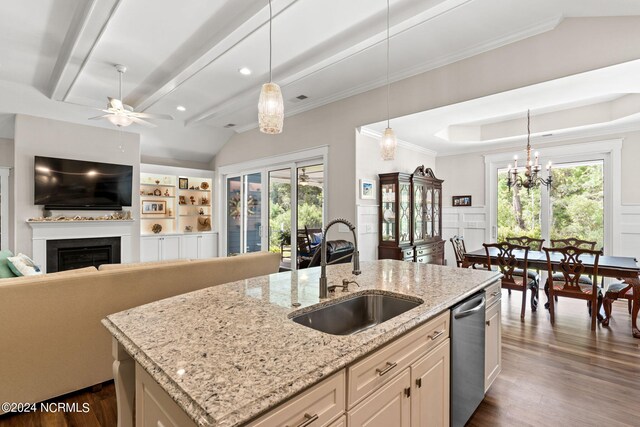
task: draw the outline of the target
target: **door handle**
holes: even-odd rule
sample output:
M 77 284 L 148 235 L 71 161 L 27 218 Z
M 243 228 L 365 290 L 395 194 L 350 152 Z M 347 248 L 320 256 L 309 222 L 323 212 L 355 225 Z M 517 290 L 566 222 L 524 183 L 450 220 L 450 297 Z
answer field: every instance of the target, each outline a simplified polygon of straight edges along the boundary
M 383 376 L 397 366 L 397 362 L 387 362 L 387 367 L 383 369 L 381 369 L 377 368 L 376 371 L 377 372 L 379 376 Z
M 311 415 L 307 413 L 304 414 L 305 421 L 304 421 L 296 427 L 306 427 L 310 425 L 319 418 L 318 414 Z
M 439 336 L 443 335 L 445 331 L 443 330 L 439 331 L 434 331 L 434 334 L 430 335 L 428 335 L 428 337 L 430 340 L 434 340 L 438 338 Z
M 455 319 L 460 319 L 471 315 L 483 309 L 485 305 L 485 299 L 486 298 L 482 297 L 479 303 L 474 307 L 468 310 L 467 310 L 453 314 Z

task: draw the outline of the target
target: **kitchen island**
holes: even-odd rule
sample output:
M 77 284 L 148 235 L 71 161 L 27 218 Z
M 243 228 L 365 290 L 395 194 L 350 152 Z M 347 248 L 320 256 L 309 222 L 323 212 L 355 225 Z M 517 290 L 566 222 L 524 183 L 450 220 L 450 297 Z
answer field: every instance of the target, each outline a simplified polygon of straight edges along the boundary
M 114 373 L 117 391 L 119 426 L 132 425 L 134 392 L 136 396 L 137 425 L 145 425 L 157 414 L 167 420 L 152 425 L 183 424 L 177 417 L 199 426 L 237 426 L 265 419 L 285 402 L 294 401 L 330 380 L 342 388 L 331 394 L 339 406 L 331 425 L 346 425 L 347 410 L 361 407 L 364 399 L 377 396 L 377 384 L 366 384 L 360 389 L 357 384 L 344 384 L 355 379 L 355 369 L 383 350 L 406 342 L 413 345 L 420 334 L 434 342 L 427 347 L 411 351 L 425 351 L 448 339 L 448 309 L 469 296 L 497 283 L 500 273 L 387 260 L 362 262 L 362 275 L 353 277 L 350 264 L 330 266 L 327 271 L 329 285 L 340 284 L 344 278 L 357 280 L 359 287 L 352 284 L 349 292 L 337 291 L 324 300 L 318 298 L 319 268 L 280 273 L 221 285 L 155 302 L 108 316 L 103 323 L 114 338 Z M 353 335 L 330 335 L 293 322 L 290 317 L 363 293 L 398 294 L 422 304 L 375 326 Z M 401 376 L 402 362 L 387 363 L 389 368 L 375 371 L 383 379 Z M 305 412 L 304 417 L 293 425 L 330 425 L 324 422 L 313 424 L 313 415 Z M 430 323 L 441 318 L 444 326 L 434 333 L 429 332 Z M 150 402 L 159 407 L 145 410 L 143 402 Z M 167 410 L 165 403 L 176 406 Z M 416 361 L 407 357 L 406 364 Z

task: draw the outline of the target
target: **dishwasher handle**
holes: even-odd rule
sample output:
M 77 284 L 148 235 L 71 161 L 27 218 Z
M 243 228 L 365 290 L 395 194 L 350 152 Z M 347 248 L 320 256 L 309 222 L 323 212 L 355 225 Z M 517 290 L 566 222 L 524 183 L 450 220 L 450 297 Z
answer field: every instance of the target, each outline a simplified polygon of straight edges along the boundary
M 464 306 L 460 306 L 458 310 L 465 309 L 464 311 L 460 311 L 454 312 L 454 319 L 460 319 L 471 315 L 477 312 L 485 309 L 485 298 L 483 295 L 477 304 L 477 305 L 472 308 L 468 309 Z M 470 303 L 475 301 L 469 301 Z

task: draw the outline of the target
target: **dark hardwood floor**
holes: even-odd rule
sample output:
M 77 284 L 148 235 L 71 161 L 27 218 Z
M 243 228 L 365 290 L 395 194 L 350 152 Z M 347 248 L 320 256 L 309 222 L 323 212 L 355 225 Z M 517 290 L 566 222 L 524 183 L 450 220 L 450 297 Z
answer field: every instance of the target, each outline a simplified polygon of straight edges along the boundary
M 561 299 L 557 306 L 556 325 L 551 328 L 548 312 L 542 308 L 536 313 L 527 312 L 524 323 L 520 322 L 519 316 L 521 297 L 518 292 L 513 292 L 510 298 L 503 290 L 502 310 L 503 332 L 503 370 L 468 424 L 472 426 L 640 426 L 640 340 L 631 338 L 630 319 L 625 302 L 615 302 L 610 328 L 598 327 L 595 332 L 591 332 L 585 301 Z M 116 425 L 115 393 L 113 383 L 106 383 L 100 391 L 84 390 L 51 401 L 89 404 L 90 410 L 86 413 L 36 413 L 0 416 L 0 427 L 112 427 Z

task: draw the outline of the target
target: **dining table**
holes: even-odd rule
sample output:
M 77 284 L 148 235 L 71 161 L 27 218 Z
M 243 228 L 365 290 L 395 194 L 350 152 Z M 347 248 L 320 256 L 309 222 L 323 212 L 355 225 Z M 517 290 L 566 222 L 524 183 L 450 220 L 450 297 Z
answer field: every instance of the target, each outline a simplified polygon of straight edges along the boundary
M 637 261 L 634 257 L 614 256 L 600 255 L 597 270 L 597 276 L 619 279 L 633 287 L 632 326 L 632 334 L 634 338 L 640 338 L 640 330 L 637 323 L 638 314 L 640 310 L 640 268 Z M 527 269 L 548 271 L 546 251 L 528 250 Z M 465 253 L 465 265 L 471 266 L 476 264 L 487 265 L 487 251 L 483 248 Z M 585 274 L 593 275 L 595 257 L 591 255 L 584 255 L 580 257 L 585 268 Z M 513 254 L 516 259 L 518 268 L 524 268 L 524 250 L 514 250 Z M 562 257 L 561 253 L 550 253 L 550 259 L 552 267 L 560 265 Z M 497 260 L 498 248 L 489 248 L 489 257 L 493 260 Z

